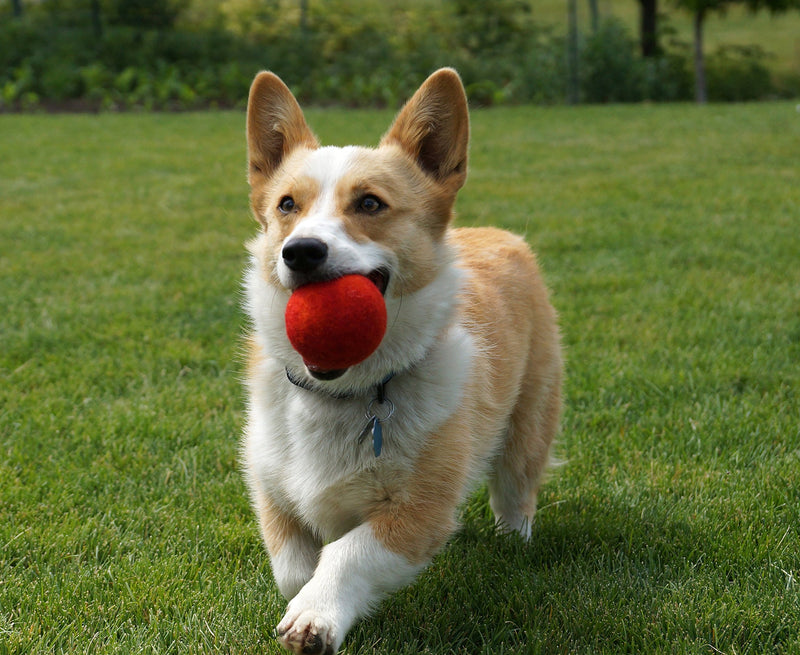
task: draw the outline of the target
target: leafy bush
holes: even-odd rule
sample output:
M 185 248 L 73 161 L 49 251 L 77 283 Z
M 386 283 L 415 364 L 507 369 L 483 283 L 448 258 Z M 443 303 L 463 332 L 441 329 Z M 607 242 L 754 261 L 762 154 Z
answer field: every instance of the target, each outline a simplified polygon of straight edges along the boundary
M 29 63 L 25 63 L 12 70 L 2 84 L 2 101 L 5 106 L 19 106 L 26 109 L 37 105 L 39 101 L 39 97 L 34 90 L 34 72 L 32 67 Z
M 567 94 L 566 83 L 567 79 L 566 46 L 564 39 L 557 37 L 549 30 L 541 30 L 536 41 L 536 47 L 532 48 L 519 63 L 517 86 L 514 92 L 513 99 L 519 102 L 533 102 L 541 104 L 554 104 L 563 102 Z
M 778 74 L 775 80 L 775 92 L 779 97 L 788 98 L 800 98 L 800 73 L 793 72 Z
M 692 96 L 692 78 L 688 64 L 689 52 L 679 43 L 677 52 L 667 52 L 651 59 L 638 56 L 638 46 L 626 26 L 618 19 L 604 19 L 596 32 L 587 38 L 581 54 L 581 76 L 583 99 L 592 103 L 689 100 Z
M 713 101 L 744 101 L 761 99 L 773 93 L 774 89 L 770 74 L 764 63 L 767 57 L 766 53 L 758 46 L 725 46 L 720 48 L 712 55 L 707 57 L 706 70 L 709 99 Z
M 125 26 L 106 26 L 98 38 L 89 27 L 63 27 L 46 18 L 37 17 L 0 25 L 0 83 L 3 107 L 22 108 L 44 101 L 48 105 L 61 106 L 79 100 L 97 109 L 154 108 L 184 109 L 210 105 L 234 106 L 243 102 L 254 73 L 263 66 L 257 45 L 220 31 L 190 32 L 139 29 Z
M 693 75 L 690 69 L 687 51 L 683 54 L 667 52 L 655 58 L 644 59 L 639 62 L 642 68 L 641 86 L 642 90 L 642 99 L 657 102 L 666 102 L 685 101 L 693 98 Z

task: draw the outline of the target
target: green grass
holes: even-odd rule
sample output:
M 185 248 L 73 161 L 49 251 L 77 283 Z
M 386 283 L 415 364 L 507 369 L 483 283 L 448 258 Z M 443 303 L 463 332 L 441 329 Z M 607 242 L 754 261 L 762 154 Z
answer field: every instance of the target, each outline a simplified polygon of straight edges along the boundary
M 558 469 L 543 489 L 533 540 L 527 545 L 494 534 L 483 490 L 464 509 L 464 527 L 415 585 L 388 600 L 374 617 L 358 625 L 344 645 L 347 653 L 800 653 L 800 188 L 797 164 L 800 118 L 792 104 L 704 106 L 658 106 L 502 109 L 474 112 L 470 178 L 458 204 L 460 224 L 498 224 L 526 234 L 539 253 L 561 317 L 568 354 L 568 381 Z M 239 288 L 244 242 L 256 229 L 247 214 L 243 115 L 237 112 L 176 115 L 0 116 L 0 626 L 0 653 L 278 653 L 270 634 L 285 607 L 274 586 L 237 464 L 238 435 L 242 424 Z M 374 142 L 391 118 L 386 112 L 310 111 L 308 118 L 326 143 Z

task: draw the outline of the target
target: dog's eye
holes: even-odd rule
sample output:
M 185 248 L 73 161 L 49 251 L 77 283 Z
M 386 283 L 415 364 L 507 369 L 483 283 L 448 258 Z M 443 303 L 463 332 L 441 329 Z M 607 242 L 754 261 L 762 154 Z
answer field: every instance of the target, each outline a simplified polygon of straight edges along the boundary
M 284 196 L 281 200 L 278 206 L 279 211 L 282 213 L 287 214 L 291 212 L 295 209 L 295 202 L 291 196 Z
M 385 207 L 384 203 L 374 195 L 367 195 L 360 199 L 358 206 L 358 209 L 363 212 L 373 214 Z

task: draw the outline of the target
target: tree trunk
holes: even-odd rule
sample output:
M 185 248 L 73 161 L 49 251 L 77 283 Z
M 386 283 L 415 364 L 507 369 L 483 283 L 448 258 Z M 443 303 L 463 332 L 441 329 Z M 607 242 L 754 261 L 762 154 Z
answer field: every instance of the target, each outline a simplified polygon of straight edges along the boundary
M 655 57 L 661 54 L 661 50 L 658 42 L 657 23 L 657 0 L 639 0 L 640 8 L 640 43 L 642 56 L 648 58 Z
M 577 104 L 580 99 L 579 74 L 578 67 L 579 52 L 578 37 L 577 12 L 577 0 L 568 0 L 568 37 L 567 41 L 568 67 L 568 102 L 571 104 Z
M 13 12 L 14 17 L 18 18 L 22 17 L 23 13 L 22 0 L 12 0 Z
M 300 0 L 300 26 L 301 32 L 305 34 L 308 30 L 308 0 Z
M 599 15 L 598 0 L 588 0 L 590 13 L 590 17 L 592 32 L 597 33 L 599 25 Z
M 705 10 L 701 9 L 695 13 L 694 20 L 694 56 L 695 78 L 696 100 L 698 104 L 705 104 L 707 101 L 707 93 L 705 69 L 703 41 L 703 27 L 705 16 Z
M 103 34 L 100 3 L 100 0 L 91 0 L 90 7 L 93 32 L 96 39 L 101 39 Z

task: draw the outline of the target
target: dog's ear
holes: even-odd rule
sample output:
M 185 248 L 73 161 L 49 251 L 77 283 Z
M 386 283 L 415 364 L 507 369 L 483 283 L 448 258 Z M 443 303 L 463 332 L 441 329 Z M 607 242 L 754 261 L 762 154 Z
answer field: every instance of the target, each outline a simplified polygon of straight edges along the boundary
M 381 145 L 396 144 L 414 158 L 422 169 L 438 181 L 452 187 L 454 192 L 461 187 L 466 179 L 469 132 L 469 118 L 466 94 L 459 75 L 454 69 L 444 68 L 432 74 L 405 105 L 382 140 Z
M 267 179 L 272 175 L 285 156 L 298 147 L 316 148 L 319 144 L 306 122 L 299 104 L 287 86 L 277 76 L 270 72 L 261 72 L 255 78 L 250 89 L 247 112 L 247 135 L 249 166 L 249 180 L 251 185 L 259 178 Z

